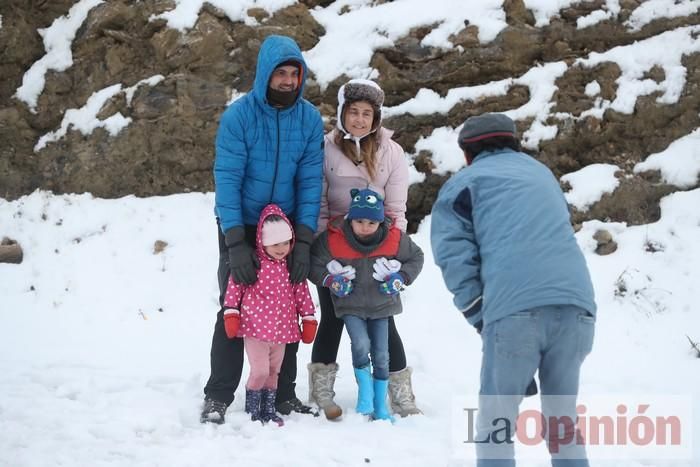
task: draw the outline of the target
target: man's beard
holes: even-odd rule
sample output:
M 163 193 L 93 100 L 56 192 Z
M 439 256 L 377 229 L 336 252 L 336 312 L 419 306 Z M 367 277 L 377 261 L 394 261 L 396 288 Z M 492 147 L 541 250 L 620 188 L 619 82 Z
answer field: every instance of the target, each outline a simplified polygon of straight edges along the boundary
M 269 103 L 274 107 L 278 107 L 285 108 L 293 105 L 296 99 L 298 93 L 298 89 L 293 89 L 289 91 L 284 91 L 276 90 L 268 86 L 267 94 L 267 98 Z

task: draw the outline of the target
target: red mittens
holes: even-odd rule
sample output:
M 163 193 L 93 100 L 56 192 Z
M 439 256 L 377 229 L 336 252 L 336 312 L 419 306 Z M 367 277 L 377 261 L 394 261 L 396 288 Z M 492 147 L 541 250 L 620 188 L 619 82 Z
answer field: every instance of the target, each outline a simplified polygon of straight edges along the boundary
M 315 319 L 308 319 L 306 320 L 302 320 L 302 342 L 306 344 L 312 343 L 315 337 L 316 332 L 318 323 Z
M 240 314 L 238 310 L 233 309 L 229 309 L 224 312 L 224 324 L 225 330 L 227 337 L 231 339 L 236 337 L 237 335 L 240 324 Z

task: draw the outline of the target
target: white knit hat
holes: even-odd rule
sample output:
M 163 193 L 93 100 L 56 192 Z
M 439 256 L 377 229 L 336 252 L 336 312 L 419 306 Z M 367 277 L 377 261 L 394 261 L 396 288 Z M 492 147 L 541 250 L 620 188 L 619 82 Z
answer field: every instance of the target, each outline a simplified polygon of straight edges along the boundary
M 283 220 L 273 221 L 263 223 L 262 230 L 262 246 L 268 246 L 284 242 L 293 238 L 292 230 L 287 222 Z

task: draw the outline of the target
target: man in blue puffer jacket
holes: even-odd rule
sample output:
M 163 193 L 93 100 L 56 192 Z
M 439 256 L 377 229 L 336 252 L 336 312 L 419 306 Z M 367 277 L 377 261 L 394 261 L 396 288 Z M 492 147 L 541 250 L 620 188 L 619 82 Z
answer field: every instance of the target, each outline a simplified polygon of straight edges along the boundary
M 493 421 L 509 419 L 513 428 L 519 405 L 533 377 L 538 370 L 545 415 L 567 416 L 575 422 L 580 366 L 592 347 L 596 309 L 592 284 L 584 257 L 575 239 L 566 202 L 558 182 L 547 167 L 519 150 L 514 121 L 502 114 L 486 114 L 467 119 L 459 135 L 459 142 L 468 166 L 456 173 L 444 184 L 432 209 L 431 230 L 432 251 L 456 306 L 481 335 L 483 342 L 479 411 L 477 419 L 477 466 L 513 466 L 513 443 L 493 442 L 495 431 L 503 426 Z M 556 465 L 588 466 L 584 445 L 552 446 L 558 439 L 575 434 L 575 427 L 570 424 L 563 427 L 567 433 L 549 433 L 550 451 Z M 569 397 L 548 398 L 553 395 Z
M 310 266 L 310 249 L 319 214 L 322 184 L 323 144 L 323 124 L 319 111 L 302 96 L 307 68 L 298 45 L 289 37 L 273 35 L 266 38 L 259 51 L 253 90 L 231 104 L 221 117 L 217 135 L 214 171 L 220 257 L 218 272 L 221 305 L 229 274 L 239 284 L 253 284 L 257 279 L 258 262 L 255 253 L 255 232 L 260 213 L 265 206 L 271 203 L 277 204 L 294 224 L 295 244 L 288 262 L 291 281 L 298 283 L 306 280 Z M 204 389 L 205 401 L 201 417 L 202 422 L 223 423 L 226 409 L 232 402 L 241 377 L 244 348 L 241 338 L 228 339 L 224 330 L 222 306 L 217 316 L 211 348 L 211 375 Z M 292 412 L 311 413 L 311 408 L 302 404 L 295 394 L 297 343 L 287 345 L 278 383 L 277 408 L 283 415 Z

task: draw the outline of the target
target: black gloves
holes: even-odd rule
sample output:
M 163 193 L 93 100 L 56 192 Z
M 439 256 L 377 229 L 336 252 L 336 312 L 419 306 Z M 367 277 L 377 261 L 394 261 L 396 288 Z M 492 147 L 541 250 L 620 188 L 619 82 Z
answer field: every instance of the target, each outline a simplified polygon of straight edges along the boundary
M 310 269 L 310 248 L 313 241 L 314 233 L 305 225 L 299 224 L 296 228 L 295 234 L 296 238 L 295 244 L 288 260 L 288 267 L 290 275 L 290 279 L 292 283 L 301 283 L 307 279 Z
M 260 264 L 254 250 L 246 241 L 244 226 L 230 228 L 225 235 L 225 243 L 228 248 L 230 272 L 233 279 L 238 284 L 251 285 L 257 281 L 257 270 Z M 294 283 L 301 283 L 308 277 L 310 266 L 310 248 L 313 241 L 313 231 L 302 224 L 296 227 L 296 240 L 294 248 L 288 259 L 288 267 L 290 274 L 290 280 Z
M 244 227 L 234 227 L 228 230 L 225 235 L 225 243 L 228 248 L 229 264 L 231 275 L 234 281 L 239 284 L 250 285 L 256 282 L 257 278 L 257 270 L 260 266 L 259 261 L 254 250 L 246 241 Z

